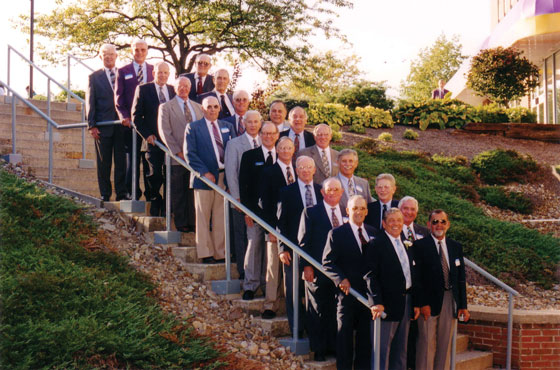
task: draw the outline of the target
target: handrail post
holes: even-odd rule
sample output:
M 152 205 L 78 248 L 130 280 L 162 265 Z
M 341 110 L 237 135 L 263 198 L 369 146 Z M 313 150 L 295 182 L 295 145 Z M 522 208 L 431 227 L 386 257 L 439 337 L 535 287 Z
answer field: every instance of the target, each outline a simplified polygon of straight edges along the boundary
M 11 131 L 12 141 L 12 153 L 8 154 L 2 157 L 8 162 L 15 164 L 22 162 L 22 156 L 16 153 L 16 109 L 17 98 L 13 93 L 11 97 L 12 123 Z
M 53 154 L 54 156 L 53 149 L 53 133 L 52 126 L 51 124 L 47 122 L 48 127 L 49 145 L 49 154 L 48 161 L 49 159 L 48 169 L 48 173 L 49 183 L 53 183 Z
M 509 291 L 508 298 L 509 303 L 508 310 L 508 324 L 507 343 L 506 366 L 506 370 L 511 370 L 511 364 L 512 342 L 513 320 L 513 294 Z
M 51 79 L 49 78 L 46 79 L 48 80 L 47 87 L 47 115 L 50 119 L 51 117 L 51 90 L 50 85 Z M 31 90 L 30 95 L 33 96 L 33 92 Z
M 70 66 L 71 60 L 69 53 L 67 56 L 67 89 L 70 90 L 71 84 L 71 64 Z M 67 94 L 66 102 L 69 103 L 70 101 L 70 94 L 67 93 L 66 96 Z
M 374 354 L 373 352 L 374 360 L 373 369 L 375 370 L 379 370 L 380 368 L 380 326 L 381 322 L 379 317 L 374 320 L 373 339 L 373 348 Z
M 450 370 L 455 370 L 456 348 L 456 343 L 457 333 L 458 321 L 454 320 L 451 346 L 450 361 Z
M 138 174 L 136 173 L 137 167 L 137 136 L 135 128 L 135 127 L 131 122 L 132 128 L 132 154 L 131 152 L 132 160 L 132 165 L 131 163 L 132 169 L 132 200 L 136 200 L 137 190 L 136 186 L 137 176 Z
M 136 171 L 136 167 L 137 135 L 136 128 L 133 122 L 131 120 L 132 142 L 132 181 L 132 200 L 127 200 L 121 201 L 120 206 L 121 211 L 128 213 L 146 213 L 146 204 L 142 201 L 136 200 L 136 178 L 137 176 Z
M 11 65 L 11 47 L 12 46 L 8 45 L 7 56 L 7 85 L 10 86 Z M 13 94 L 12 95 L 13 97 Z
M 171 231 L 171 163 L 171 158 L 168 152 L 165 152 L 165 165 L 166 169 L 165 190 L 165 205 L 166 213 L 165 217 L 166 225 L 166 231 L 158 231 L 154 232 L 154 242 L 158 244 L 170 244 L 181 243 L 182 233 L 178 231 Z

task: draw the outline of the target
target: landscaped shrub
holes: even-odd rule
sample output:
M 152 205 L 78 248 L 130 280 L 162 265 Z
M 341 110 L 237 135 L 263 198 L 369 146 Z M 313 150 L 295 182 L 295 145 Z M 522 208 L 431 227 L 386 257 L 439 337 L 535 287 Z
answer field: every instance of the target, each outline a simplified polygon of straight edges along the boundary
M 369 138 L 367 138 L 356 144 L 356 148 L 360 149 L 371 155 L 373 155 L 378 152 L 379 148 L 378 142 L 374 140 Z
M 353 124 L 349 127 L 348 131 L 349 131 L 360 134 L 364 134 L 365 132 L 366 131 L 364 126 L 357 124 Z
M 493 123 L 507 123 L 509 120 L 506 109 L 501 107 L 494 103 L 487 105 L 474 107 L 477 116 L 477 121 L 472 122 Z
M 516 107 L 507 109 L 507 114 L 510 122 L 515 123 L 537 123 L 537 115 L 533 112 L 527 108 L 523 107 Z
M 419 138 L 419 134 L 411 129 L 406 129 L 403 134 L 403 138 L 405 139 L 412 140 L 416 140 Z
M 321 123 L 325 123 L 331 126 L 334 124 L 341 126 L 350 125 L 352 121 L 351 118 L 351 112 L 346 105 L 330 103 L 323 104 L 319 103 L 311 103 L 307 109 L 308 123 L 312 125 L 316 125 Z
M 391 142 L 392 140 L 392 134 L 388 132 L 384 132 L 380 134 L 379 134 L 377 139 L 382 141 Z
M 497 149 L 483 152 L 475 156 L 471 162 L 471 166 L 480 176 L 481 180 L 488 184 L 505 184 L 511 182 L 517 182 L 524 183 L 528 175 L 537 171 L 538 167 L 537 163 L 529 156 L 524 156 L 513 150 Z
M 531 214 L 533 207 L 532 202 L 523 194 L 519 192 L 509 192 L 498 186 L 491 186 L 487 187 L 479 188 L 478 192 L 483 200 L 491 206 L 495 206 L 501 209 L 510 210 L 524 214 Z
M 412 103 L 408 102 L 402 103 L 397 109 L 393 111 L 394 120 L 402 124 L 409 125 L 417 125 L 422 131 L 431 126 L 436 126 L 442 129 L 449 127 L 459 128 L 468 122 L 479 122 L 473 107 L 458 100 L 448 99 L 438 99 Z
M 385 110 L 369 106 L 364 107 L 358 107 L 352 112 L 351 116 L 351 120 L 353 125 L 358 125 L 366 127 L 377 128 L 385 127 L 392 128 L 394 124 L 391 114 Z

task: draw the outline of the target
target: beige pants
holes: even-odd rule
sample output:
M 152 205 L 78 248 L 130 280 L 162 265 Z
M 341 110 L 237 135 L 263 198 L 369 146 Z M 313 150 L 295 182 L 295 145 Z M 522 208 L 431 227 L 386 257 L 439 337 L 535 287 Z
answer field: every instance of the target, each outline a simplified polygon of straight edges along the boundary
M 267 241 L 266 244 L 266 285 L 264 309 L 276 312 L 278 309 L 280 298 L 283 297 L 282 291 L 283 281 L 281 274 L 280 262 L 278 254 L 278 246 L 277 242 L 272 243 Z
M 225 258 L 225 242 L 224 219 L 224 198 L 213 190 L 206 190 L 194 189 L 196 221 L 196 236 L 195 238 L 198 258 L 214 257 L 216 259 L 221 259 Z M 218 186 L 225 190 L 224 181 L 224 173 L 220 171 L 218 181 Z M 212 229 L 210 232 L 210 220 L 212 220 Z

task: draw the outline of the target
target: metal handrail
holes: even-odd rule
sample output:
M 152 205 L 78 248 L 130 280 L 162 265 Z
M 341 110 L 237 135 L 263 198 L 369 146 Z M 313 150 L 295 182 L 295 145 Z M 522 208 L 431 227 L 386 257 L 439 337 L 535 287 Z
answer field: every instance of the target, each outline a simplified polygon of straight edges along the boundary
M 94 69 L 89 66 L 79 59 L 77 58 L 73 55 L 69 53 L 67 53 L 67 88 L 69 92 L 71 89 L 71 59 L 73 59 L 91 72 L 94 72 Z M 65 101 L 69 102 L 70 97 L 67 93 L 67 100 Z

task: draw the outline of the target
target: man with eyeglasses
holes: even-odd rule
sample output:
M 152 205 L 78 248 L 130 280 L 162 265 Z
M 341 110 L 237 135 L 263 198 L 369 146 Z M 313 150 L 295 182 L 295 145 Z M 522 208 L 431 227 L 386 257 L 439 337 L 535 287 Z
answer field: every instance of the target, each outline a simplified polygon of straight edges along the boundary
M 340 202 L 340 206 L 345 209 L 346 207 L 348 199 L 354 195 L 361 195 L 368 203 L 373 201 L 368 180 L 354 175 L 354 173 L 358 166 L 359 160 L 357 152 L 352 149 L 347 148 L 340 151 L 338 155 L 338 170 L 339 168 L 338 178 L 341 182 L 343 189 L 343 193 Z
M 314 127 L 313 133 L 316 144 L 308 148 L 303 149 L 298 152 L 298 156 L 305 155 L 311 157 L 314 161 L 317 169 L 313 179 L 315 183 L 322 184 L 325 179 L 338 174 L 338 166 L 337 161 L 339 152 L 329 147 L 332 137 L 332 130 L 330 126 L 326 124 L 319 124 Z
M 452 336 L 457 317 L 462 321 L 468 321 L 470 317 L 467 304 L 465 269 L 462 246 L 457 242 L 446 237 L 450 224 L 447 213 L 440 209 L 436 209 L 430 213 L 427 225 L 431 235 L 414 242 L 413 246 L 419 275 L 421 300 L 421 315 L 418 321 L 419 333 L 416 352 L 416 368 L 421 370 L 430 369 L 442 370 L 448 368 L 446 364 Z
M 287 237 L 294 244 L 298 245 L 298 232 L 302 211 L 306 208 L 311 207 L 322 201 L 321 187 L 313 182 L 313 176 L 316 170 L 314 160 L 307 156 L 299 156 L 296 161 L 296 171 L 298 178 L 294 183 L 280 190 L 279 196 L 278 209 L 279 217 L 277 228 L 283 236 Z M 278 256 L 283 265 L 284 283 L 284 288 L 286 300 L 286 309 L 292 335 L 294 334 L 293 301 L 293 295 L 292 250 L 280 241 L 278 248 Z M 297 302 L 301 306 L 298 325 L 299 331 L 298 336 L 303 332 L 303 308 L 301 305 L 301 298 L 303 295 L 303 280 L 297 279 L 300 286 Z
M 354 195 L 349 199 L 346 211 L 349 216 L 349 222 L 329 232 L 322 258 L 322 263 L 327 275 L 338 288 L 337 295 L 337 337 L 336 354 L 337 369 L 370 369 L 370 363 L 372 344 L 370 332 L 371 313 L 369 309 L 357 300 L 349 293 L 351 287 L 364 297 L 368 293 L 364 277 L 368 271 L 364 254 L 370 240 L 375 238 L 377 230 L 363 222 L 368 212 L 366 200 L 360 195 Z
M 216 97 L 218 100 L 221 108 L 220 110 L 219 119 L 223 119 L 231 116 L 235 114 L 235 109 L 233 103 L 233 96 L 227 93 L 228 86 L 230 81 L 229 72 L 225 69 L 220 69 L 215 72 L 214 77 L 214 81 L 215 87 L 212 91 L 202 94 L 198 96 L 198 101 L 201 101 L 205 98 L 211 96 Z
M 179 75 L 186 77 L 190 80 L 191 84 L 191 88 L 189 94 L 189 99 L 193 101 L 200 102 L 202 99 L 199 100 L 199 96 L 214 89 L 214 85 L 213 76 L 207 73 L 211 67 L 211 57 L 207 54 L 202 53 L 197 55 L 195 60 L 196 72 L 192 73 L 187 73 Z
M 396 181 L 392 174 L 383 173 L 376 176 L 375 190 L 378 200 L 368 203 L 368 215 L 366 218 L 365 223 L 371 225 L 380 230 L 383 228 L 382 221 L 384 213 L 389 209 L 398 207 L 398 200 L 392 199 L 396 191 Z

